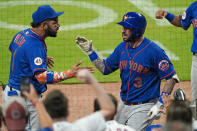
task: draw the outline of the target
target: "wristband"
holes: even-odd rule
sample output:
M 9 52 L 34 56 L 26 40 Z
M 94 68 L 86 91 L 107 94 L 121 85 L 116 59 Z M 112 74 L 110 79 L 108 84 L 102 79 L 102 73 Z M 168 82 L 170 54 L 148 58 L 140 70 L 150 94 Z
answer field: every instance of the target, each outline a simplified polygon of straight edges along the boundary
M 158 101 L 163 104 L 164 104 L 162 98 L 163 95 L 170 95 L 166 92 L 162 91 L 162 92 Z
M 74 77 L 73 73 L 69 71 L 64 71 L 64 72 L 66 75 L 66 79 Z
M 98 57 L 97 53 L 94 51 L 89 55 L 90 60 L 93 61 L 97 59 Z
M 168 12 L 167 11 L 167 15 L 164 17 L 170 22 L 172 22 L 174 19 L 175 15 Z
M 54 72 L 52 71 L 48 71 L 46 72 L 47 76 L 47 83 L 52 84 L 53 82 Z

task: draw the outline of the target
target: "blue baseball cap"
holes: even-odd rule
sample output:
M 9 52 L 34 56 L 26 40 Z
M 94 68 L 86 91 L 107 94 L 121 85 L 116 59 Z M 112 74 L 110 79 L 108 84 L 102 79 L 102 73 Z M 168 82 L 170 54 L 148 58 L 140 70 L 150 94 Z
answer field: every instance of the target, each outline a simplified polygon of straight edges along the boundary
M 42 5 L 44 6 L 39 6 L 37 10 L 32 14 L 33 23 L 39 23 L 45 20 L 57 17 L 64 13 L 65 12 L 57 12 L 49 5 Z

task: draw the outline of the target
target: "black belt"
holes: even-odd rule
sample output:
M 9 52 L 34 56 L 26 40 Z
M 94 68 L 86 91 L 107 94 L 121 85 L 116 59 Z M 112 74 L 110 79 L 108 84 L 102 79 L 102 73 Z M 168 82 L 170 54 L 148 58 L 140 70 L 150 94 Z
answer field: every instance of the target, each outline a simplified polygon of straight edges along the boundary
M 197 55 L 197 53 L 193 52 L 193 55 Z
M 125 105 L 131 105 L 129 106 L 136 105 L 147 103 L 148 102 L 141 102 L 129 103 L 125 102 Z
M 131 105 L 129 106 L 142 104 L 154 102 L 155 100 L 155 102 L 159 99 L 155 98 L 153 99 L 152 99 L 142 102 L 136 102 L 132 103 L 124 102 L 125 105 Z

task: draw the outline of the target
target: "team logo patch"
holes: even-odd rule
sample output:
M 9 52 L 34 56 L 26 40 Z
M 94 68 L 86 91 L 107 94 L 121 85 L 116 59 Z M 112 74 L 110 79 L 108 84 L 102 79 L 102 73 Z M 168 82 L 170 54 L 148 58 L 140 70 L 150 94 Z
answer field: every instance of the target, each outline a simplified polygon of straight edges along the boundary
M 160 70 L 164 71 L 168 70 L 169 66 L 169 62 L 166 60 L 162 60 L 158 63 L 160 64 L 158 65 Z
M 182 20 L 185 20 L 186 18 L 186 13 L 185 11 L 182 15 Z
M 34 60 L 34 64 L 37 65 L 41 65 L 42 63 L 42 58 L 38 57 L 37 56 Z
M 124 21 L 126 21 L 128 17 L 128 15 L 125 15 L 124 17 Z

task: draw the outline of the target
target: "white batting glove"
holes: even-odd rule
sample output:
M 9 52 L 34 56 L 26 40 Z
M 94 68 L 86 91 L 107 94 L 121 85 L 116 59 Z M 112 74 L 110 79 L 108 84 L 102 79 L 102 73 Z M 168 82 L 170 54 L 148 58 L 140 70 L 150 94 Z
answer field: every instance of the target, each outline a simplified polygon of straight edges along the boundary
M 150 110 L 148 113 L 148 119 L 156 119 L 156 120 L 160 118 L 161 114 L 161 110 L 165 107 L 164 106 L 161 102 L 158 101 Z
M 88 40 L 87 38 L 79 36 L 76 37 L 76 42 L 82 50 L 88 54 L 89 55 L 94 51 L 92 45 L 92 40 Z

